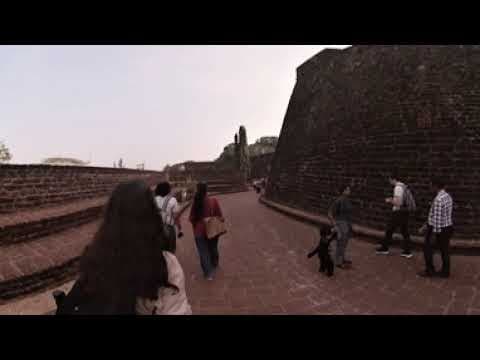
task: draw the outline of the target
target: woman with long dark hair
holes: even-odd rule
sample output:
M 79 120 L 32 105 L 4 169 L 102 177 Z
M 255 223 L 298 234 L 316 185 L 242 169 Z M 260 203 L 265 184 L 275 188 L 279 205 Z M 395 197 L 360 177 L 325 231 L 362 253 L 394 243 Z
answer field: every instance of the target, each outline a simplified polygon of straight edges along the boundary
M 152 192 L 144 182 L 135 181 L 118 185 L 111 195 L 105 210 L 103 221 L 92 242 L 86 250 L 80 261 L 80 277 L 71 292 L 64 301 L 64 307 L 68 313 L 71 308 L 82 313 L 103 314 L 157 314 L 166 315 L 173 314 L 184 315 L 191 314 L 191 309 L 186 296 L 184 274 L 176 256 L 164 250 L 165 242 L 162 220 L 155 205 Z
M 223 217 L 221 209 L 216 198 L 210 197 L 208 195 L 208 188 L 206 183 L 197 183 L 197 189 L 191 209 L 190 216 L 190 222 L 192 223 L 196 243 L 204 276 L 208 280 L 213 280 L 214 273 L 219 263 L 218 242 L 219 236 L 208 240 L 207 236 L 206 227 L 204 219 L 207 217 L 219 217 L 222 221 L 226 221 Z

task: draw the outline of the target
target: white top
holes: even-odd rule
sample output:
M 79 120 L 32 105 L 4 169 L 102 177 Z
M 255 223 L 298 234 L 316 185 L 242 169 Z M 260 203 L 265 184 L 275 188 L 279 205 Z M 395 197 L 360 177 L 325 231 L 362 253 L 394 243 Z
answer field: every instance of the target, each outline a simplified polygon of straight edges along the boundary
M 178 293 L 175 289 L 167 288 L 161 288 L 158 292 L 158 300 L 154 301 L 141 298 L 137 299 L 136 312 L 139 315 L 192 315 L 192 310 L 187 298 L 185 287 L 185 279 L 183 270 L 175 255 L 169 252 L 164 251 L 163 254 L 167 263 L 168 273 L 168 279 L 170 283 L 176 285 L 179 289 Z
M 404 187 L 405 186 L 403 183 L 399 182 L 397 182 L 394 188 L 394 198 L 397 197 L 399 198 L 401 203 L 403 203 Z M 397 206 L 393 206 L 393 211 L 397 211 L 401 208 Z
M 177 201 L 175 197 L 173 196 L 167 195 L 166 197 L 156 196 L 155 199 L 157 206 L 160 211 L 162 218 L 163 222 L 168 225 L 172 225 L 173 227 L 174 223 L 175 213 L 178 213 L 180 209 Z M 162 211 L 164 204 L 165 200 L 169 197 L 170 197 L 170 199 L 167 204 L 166 207 L 166 212 Z

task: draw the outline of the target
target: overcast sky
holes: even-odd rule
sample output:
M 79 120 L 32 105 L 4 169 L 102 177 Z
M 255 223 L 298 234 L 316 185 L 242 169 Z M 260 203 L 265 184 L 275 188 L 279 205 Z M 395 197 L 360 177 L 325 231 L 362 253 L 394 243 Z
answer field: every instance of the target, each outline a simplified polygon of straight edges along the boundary
M 164 165 L 190 160 L 201 161 L 214 160 L 233 138 L 240 125 L 246 126 L 249 144 L 262 136 L 278 136 L 296 78 L 295 68 L 326 47 L 343 48 L 347 45 L 319 45 L 315 46 L 0 46 L 0 138 L 9 148 L 13 156 L 11 163 L 38 163 L 49 157 L 71 157 L 91 162 L 95 166 L 110 166 L 121 157 L 128 168 L 145 161 L 147 169 L 162 169 Z

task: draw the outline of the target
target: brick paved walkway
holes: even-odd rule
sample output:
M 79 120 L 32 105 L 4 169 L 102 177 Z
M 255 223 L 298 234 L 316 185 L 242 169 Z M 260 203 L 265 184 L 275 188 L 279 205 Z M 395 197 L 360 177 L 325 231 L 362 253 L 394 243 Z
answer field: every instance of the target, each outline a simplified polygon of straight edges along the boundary
M 308 260 L 305 255 L 317 244 L 316 230 L 310 226 L 273 211 L 258 202 L 256 193 L 251 192 L 218 196 L 228 222 L 229 232 L 220 242 L 221 268 L 214 282 L 203 281 L 191 230 L 184 219 L 185 235 L 178 243 L 178 257 L 185 271 L 188 295 L 195 314 L 409 314 L 465 314 L 480 315 L 480 294 L 477 290 L 480 276 L 480 258 L 457 256 L 452 257 L 452 278 L 448 280 L 418 278 L 415 274 L 424 266 L 421 253 L 415 253 L 414 259 L 402 259 L 397 250 L 390 257 L 377 257 L 374 252 L 375 246 L 361 241 L 353 240 L 349 250 L 354 264 L 354 270 L 337 272 L 334 278 L 329 279 L 318 273 L 318 259 Z M 48 292 L 16 303 L 0 306 L 0 314 L 44 313 L 52 310 L 53 303 Z
M 316 230 L 310 226 L 287 217 L 259 204 L 255 194 L 252 192 L 218 197 L 227 219 L 230 232 L 220 240 L 221 269 L 214 283 L 202 280 L 199 263 L 190 230 L 185 238 L 180 240 L 178 256 L 184 268 L 187 278 L 188 294 L 195 314 L 475 314 L 480 315 L 480 294 L 477 290 L 480 276 L 480 257 L 452 256 L 452 278 L 448 280 L 419 278 L 415 274 L 423 268 L 423 255 L 416 252 L 414 259 L 404 259 L 399 256 L 401 250 L 393 251 L 393 255 L 386 257 L 375 256 L 375 247 L 365 242 L 353 240 L 349 250 L 354 264 L 354 269 L 347 271 L 338 271 L 333 279 L 329 279 L 318 273 L 318 259 L 306 259 L 306 255 L 317 243 Z

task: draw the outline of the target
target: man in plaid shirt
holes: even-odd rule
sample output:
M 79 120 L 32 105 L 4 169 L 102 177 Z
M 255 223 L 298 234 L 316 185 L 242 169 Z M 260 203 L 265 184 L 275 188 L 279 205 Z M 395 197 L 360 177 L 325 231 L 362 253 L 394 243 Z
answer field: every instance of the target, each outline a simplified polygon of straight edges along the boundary
M 437 195 L 431 205 L 427 224 L 421 230 L 421 232 L 426 231 L 424 250 L 424 254 L 426 266 L 426 271 L 418 275 L 426 277 L 438 276 L 448 278 L 450 274 L 450 260 L 449 245 L 453 232 L 452 211 L 453 213 L 453 201 L 451 196 L 445 191 L 445 183 L 440 179 L 435 179 L 432 184 L 437 191 Z M 443 265 L 441 272 L 437 273 L 435 271 L 433 262 L 432 235 L 435 235 L 437 243 L 441 253 Z

